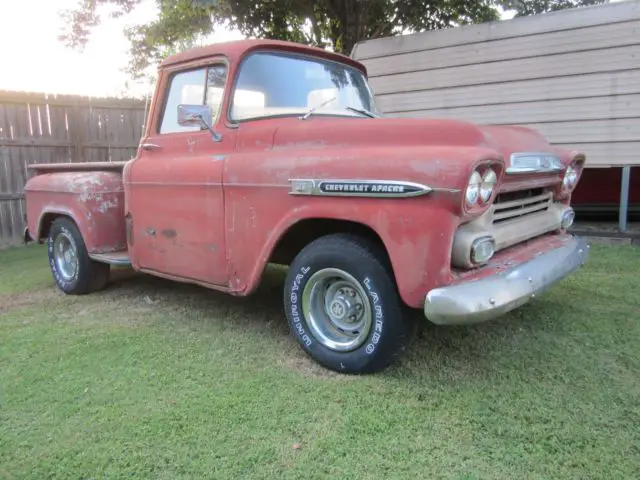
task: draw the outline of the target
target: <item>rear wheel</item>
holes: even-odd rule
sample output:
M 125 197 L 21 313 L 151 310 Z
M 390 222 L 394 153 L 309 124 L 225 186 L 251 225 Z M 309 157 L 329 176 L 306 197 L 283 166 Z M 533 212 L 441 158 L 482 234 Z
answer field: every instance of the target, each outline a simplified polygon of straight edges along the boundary
M 94 261 L 89 257 L 85 243 L 75 223 L 68 218 L 60 217 L 55 220 L 51 226 L 48 239 L 48 254 L 51 271 L 58 287 L 67 294 L 86 294 L 102 289 L 108 281 L 110 269 L 109 265 Z
M 357 236 L 336 233 L 316 240 L 302 250 L 290 266 L 285 285 L 285 312 L 292 331 L 304 351 L 322 365 L 330 369 L 346 373 L 368 373 L 382 370 L 391 364 L 406 344 L 408 331 L 403 314 L 403 306 L 397 292 L 394 280 L 384 256 L 375 245 Z

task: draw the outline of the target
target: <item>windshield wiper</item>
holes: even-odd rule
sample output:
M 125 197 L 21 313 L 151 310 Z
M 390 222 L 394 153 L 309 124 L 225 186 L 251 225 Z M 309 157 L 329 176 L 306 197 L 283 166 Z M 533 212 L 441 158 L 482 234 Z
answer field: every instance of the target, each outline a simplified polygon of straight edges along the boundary
M 379 116 L 375 114 L 374 113 L 364 109 L 361 109 L 349 106 L 346 106 L 345 109 L 348 110 L 367 116 L 371 118 L 376 118 Z
M 319 108 L 320 108 L 335 100 L 336 100 L 337 97 L 333 97 L 324 101 L 318 105 L 313 107 L 307 111 L 304 115 L 299 117 L 299 119 L 304 120 L 305 120 L 314 112 Z

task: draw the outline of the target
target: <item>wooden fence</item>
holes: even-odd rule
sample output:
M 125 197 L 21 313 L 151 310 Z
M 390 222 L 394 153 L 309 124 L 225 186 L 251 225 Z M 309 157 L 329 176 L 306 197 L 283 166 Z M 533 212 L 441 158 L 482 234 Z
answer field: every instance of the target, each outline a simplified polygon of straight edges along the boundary
M 44 94 L 0 91 L 0 246 L 20 242 L 25 225 L 24 218 L 25 210 L 23 189 L 29 174 L 27 165 L 37 163 L 50 163 L 100 161 L 106 162 L 127 160 L 134 156 L 142 133 L 145 119 L 145 101 L 129 99 L 94 98 L 75 96 L 48 96 Z

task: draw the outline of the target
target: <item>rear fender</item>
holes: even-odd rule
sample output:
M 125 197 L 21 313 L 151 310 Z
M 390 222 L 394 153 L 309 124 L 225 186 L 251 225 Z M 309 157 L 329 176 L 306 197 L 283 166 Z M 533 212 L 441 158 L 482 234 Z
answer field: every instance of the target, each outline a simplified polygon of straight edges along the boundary
M 29 180 L 25 188 L 27 211 L 28 230 L 34 239 L 41 242 L 47 237 L 49 228 L 55 217 L 66 216 L 73 220 L 80 230 L 90 254 L 118 251 L 126 249 L 126 238 L 124 218 L 124 192 L 120 173 L 115 172 L 95 171 L 93 172 L 60 172 L 36 176 Z

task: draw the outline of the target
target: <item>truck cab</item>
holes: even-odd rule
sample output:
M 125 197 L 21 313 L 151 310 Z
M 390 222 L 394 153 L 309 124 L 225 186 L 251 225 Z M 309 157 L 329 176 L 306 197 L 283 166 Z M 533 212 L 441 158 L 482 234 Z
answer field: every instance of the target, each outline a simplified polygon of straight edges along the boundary
M 111 265 L 127 265 L 141 272 L 237 295 L 248 295 L 255 290 L 269 262 L 289 266 L 283 292 L 284 310 L 293 335 L 303 350 L 327 368 L 346 373 L 376 372 L 386 368 L 408 343 L 414 318 L 406 309 L 421 309 L 428 320 L 445 326 L 490 320 L 522 305 L 585 263 L 588 247 L 584 241 L 566 233 L 574 218 L 570 200 L 586 160 L 581 152 L 556 149 L 534 130 L 518 127 L 492 127 L 451 120 L 386 118 L 378 112 L 364 66 L 349 57 L 307 46 L 278 41 L 247 40 L 192 49 L 170 57 L 162 63 L 145 130 L 136 157 L 127 162 L 33 165 L 33 173 L 25 188 L 29 234 L 34 240 L 47 243 L 52 274 L 59 288 L 67 294 L 86 294 L 106 287 Z

